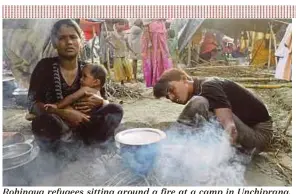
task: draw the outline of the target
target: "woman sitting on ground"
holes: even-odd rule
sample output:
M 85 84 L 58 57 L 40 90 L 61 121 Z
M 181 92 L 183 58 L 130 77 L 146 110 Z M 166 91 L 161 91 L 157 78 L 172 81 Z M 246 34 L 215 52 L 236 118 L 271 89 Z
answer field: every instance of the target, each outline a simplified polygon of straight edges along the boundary
M 58 21 L 54 25 L 51 34 L 51 40 L 55 49 L 57 49 L 58 57 L 42 59 L 37 65 L 32 73 L 28 95 L 29 108 L 29 112 L 37 116 L 32 122 L 32 130 L 38 143 L 43 147 L 48 144 L 50 149 L 59 144 L 60 140 L 64 140 L 68 137 L 75 137 L 81 139 L 88 144 L 94 142 L 103 142 L 113 136 L 115 128 L 119 125 L 123 115 L 123 110 L 119 105 L 110 103 L 106 105 L 106 101 L 98 95 L 91 93 L 87 93 L 79 102 L 75 103 L 74 109 L 64 108 L 59 107 L 55 108 L 49 106 L 45 108 L 44 104 L 55 104 L 60 102 L 76 92 L 81 88 L 80 79 L 84 80 L 82 70 L 85 64 L 77 59 L 82 48 L 83 38 L 83 32 L 75 21 L 68 19 Z M 99 80 L 93 80 L 97 91 L 102 85 Z M 89 70 L 87 65 L 85 70 Z

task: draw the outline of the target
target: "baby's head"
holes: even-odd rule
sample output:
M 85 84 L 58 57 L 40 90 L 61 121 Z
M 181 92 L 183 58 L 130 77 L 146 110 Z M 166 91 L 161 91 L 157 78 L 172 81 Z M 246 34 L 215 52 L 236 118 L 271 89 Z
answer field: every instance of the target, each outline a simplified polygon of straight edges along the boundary
M 80 81 L 81 85 L 81 86 L 85 86 L 93 88 L 97 88 L 99 89 L 103 87 L 106 81 L 107 72 L 106 72 L 105 68 L 100 65 L 94 64 L 86 64 L 83 68 L 82 72 L 82 76 Z

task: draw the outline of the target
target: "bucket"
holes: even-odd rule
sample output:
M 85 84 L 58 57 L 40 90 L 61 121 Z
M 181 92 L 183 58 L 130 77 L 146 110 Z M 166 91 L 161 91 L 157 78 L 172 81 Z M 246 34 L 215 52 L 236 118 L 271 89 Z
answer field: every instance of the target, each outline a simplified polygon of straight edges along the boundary
M 153 167 L 156 158 L 159 152 L 159 146 L 161 141 L 166 138 L 166 134 L 162 131 L 157 129 L 147 128 L 133 128 L 135 129 L 130 129 L 119 132 L 115 137 L 117 147 L 120 149 L 120 153 L 123 159 L 124 166 L 130 168 L 134 173 L 142 175 L 147 175 L 148 173 Z

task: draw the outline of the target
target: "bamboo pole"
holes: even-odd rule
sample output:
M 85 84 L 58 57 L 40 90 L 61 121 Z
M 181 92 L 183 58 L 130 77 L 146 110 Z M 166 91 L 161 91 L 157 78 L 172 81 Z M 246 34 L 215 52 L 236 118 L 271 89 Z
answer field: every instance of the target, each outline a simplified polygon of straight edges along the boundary
M 287 87 L 291 88 L 292 86 L 292 84 L 290 83 L 288 84 L 271 84 L 267 85 L 255 84 L 243 84 L 241 85 L 247 88 L 251 88 L 262 89 L 274 89 L 278 88 Z
M 106 50 L 107 54 L 106 52 L 107 62 L 107 70 L 110 78 L 111 80 L 110 66 L 109 50 L 109 45 Z M 108 37 L 109 34 L 106 22 L 104 21 L 103 23 Z M 106 45 L 107 47 L 107 42 Z
M 286 123 L 283 134 L 286 135 L 288 129 L 291 123 L 292 119 L 292 111 L 290 111 L 287 122 Z
M 270 28 L 270 32 L 269 36 L 270 34 L 269 39 L 269 48 L 268 61 L 268 69 L 270 69 L 271 57 L 271 30 L 272 26 L 270 23 L 269 28 Z
M 223 68 L 240 68 L 238 69 L 243 68 L 250 68 L 250 66 L 248 65 L 238 65 L 228 66 L 224 65 L 226 66 L 203 66 L 199 67 L 187 68 L 183 69 L 186 70 L 197 70 L 202 69 L 200 70 L 204 69 L 208 69 Z
M 192 41 L 191 39 L 188 45 L 188 53 L 187 66 L 190 66 L 191 62 L 191 51 Z
M 274 52 L 276 52 L 277 47 L 275 34 L 272 27 L 271 28 L 271 35 L 274 42 Z M 277 66 L 277 58 L 275 55 L 275 63 Z
M 257 81 L 269 81 L 269 82 L 273 81 L 284 82 L 282 81 L 286 82 L 287 82 L 287 81 L 279 79 L 273 78 L 274 77 L 262 78 L 248 77 L 244 77 L 242 78 L 228 78 L 231 80 L 237 82 L 242 82 Z
M 287 22 L 282 21 L 274 19 L 273 21 L 274 21 L 284 24 L 289 25 L 289 23 Z
M 201 58 L 198 59 L 204 63 L 207 63 L 211 65 L 212 65 L 212 63 Z M 192 61 L 192 60 L 191 59 L 191 61 Z

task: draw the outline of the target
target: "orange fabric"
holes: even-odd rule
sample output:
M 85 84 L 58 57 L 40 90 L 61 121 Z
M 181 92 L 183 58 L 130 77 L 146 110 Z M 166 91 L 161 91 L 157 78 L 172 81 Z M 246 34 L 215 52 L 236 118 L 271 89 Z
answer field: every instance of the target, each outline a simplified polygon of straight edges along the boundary
M 252 52 L 252 56 L 253 60 L 252 65 L 253 65 L 257 67 L 264 67 L 264 65 L 268 63 L 269 53 L 269 49 L 267 45 L 266 47 L 266 43 L 267 43 L 265 39 L 262 39 L 255 41 Z M 272 49 L 271 54 L 271 59 L 270 63 L 271 65 L 275 65 L 276 64 L 275 59 L 274 51 Z
M 195 45 L 199 45 L 202 39 L 202 31 L 198 30 L 199 31 L 196 31 L 192 39 L 192 44 Z

